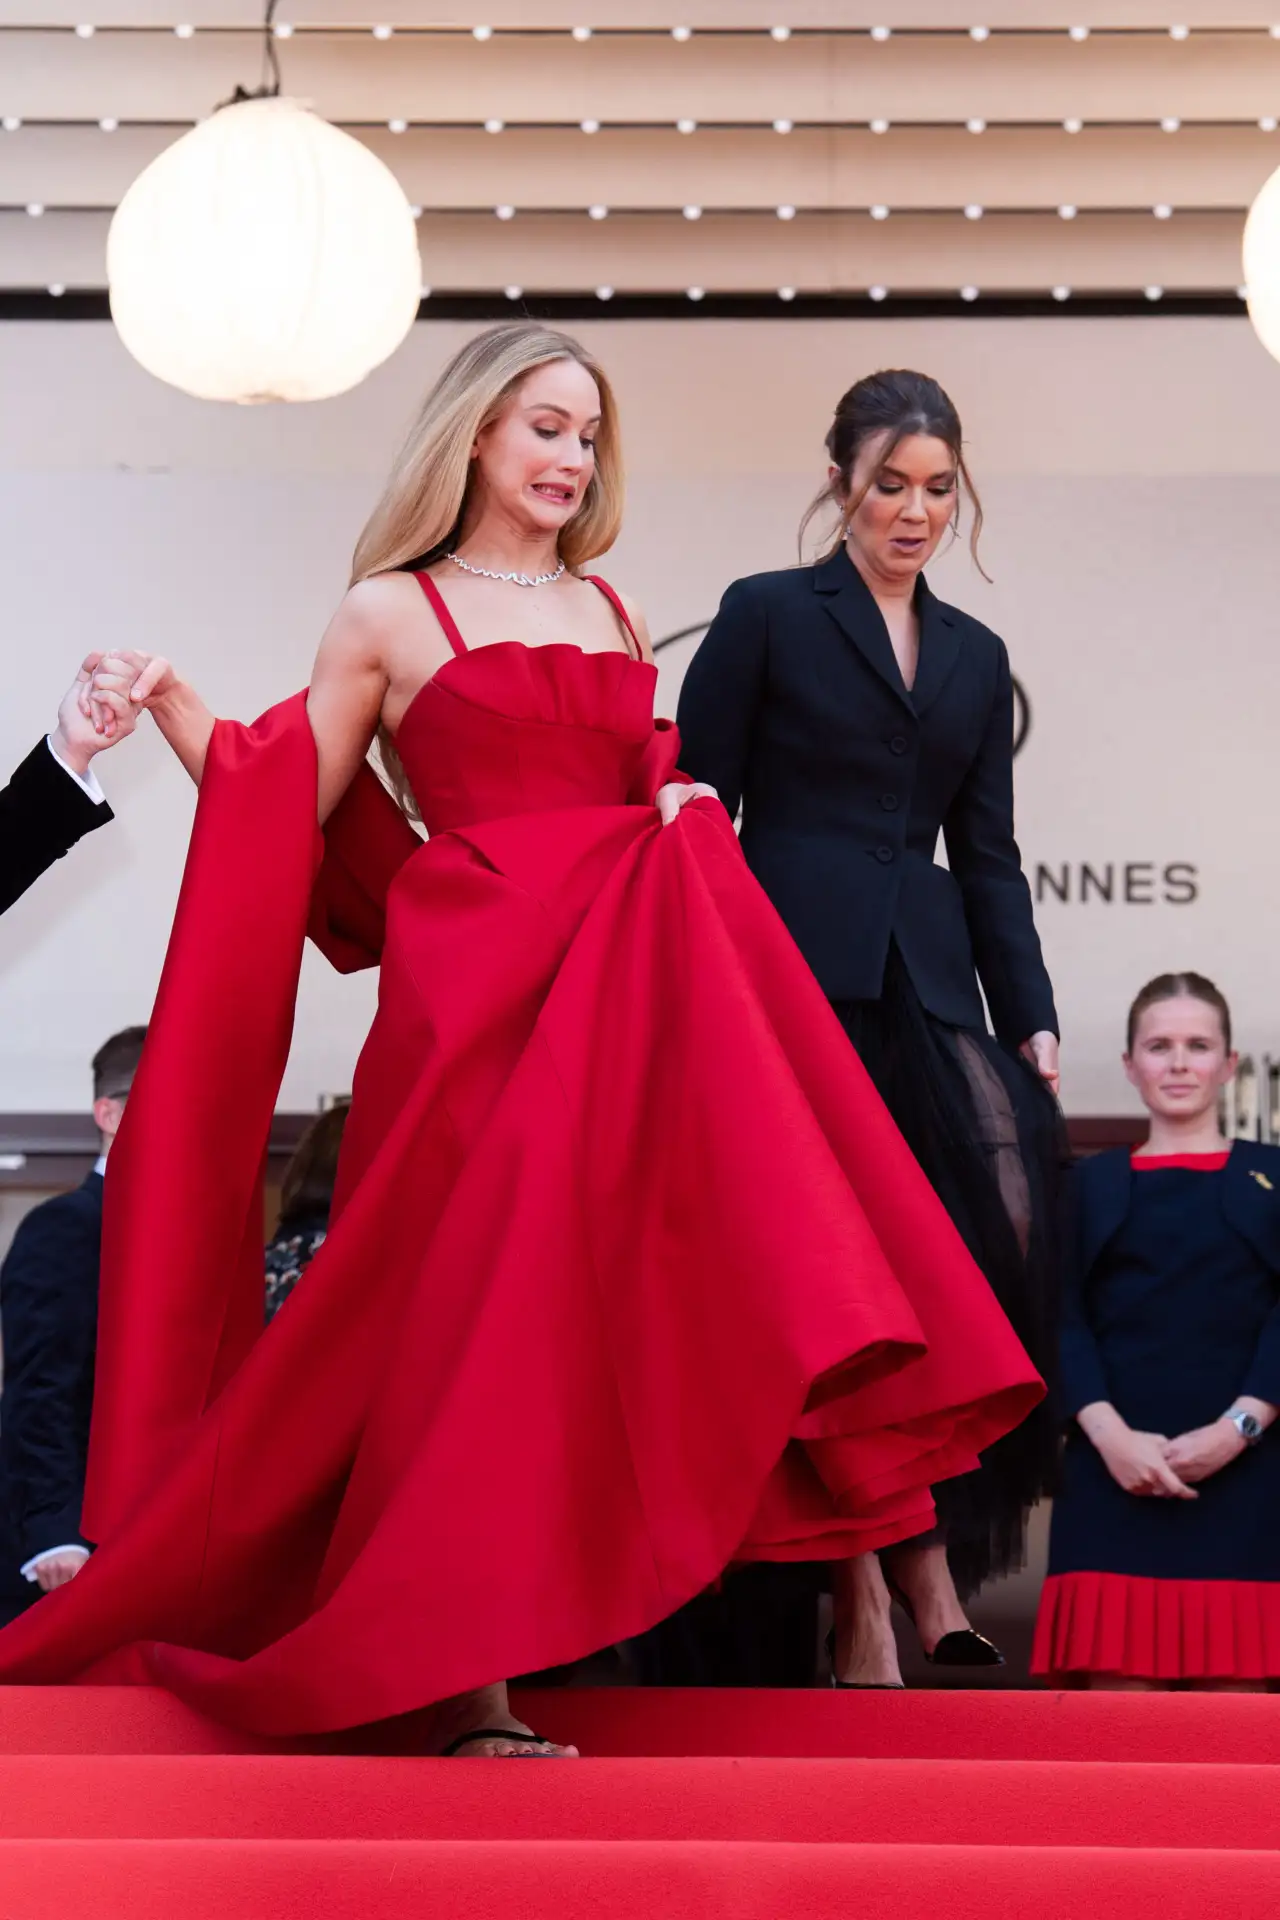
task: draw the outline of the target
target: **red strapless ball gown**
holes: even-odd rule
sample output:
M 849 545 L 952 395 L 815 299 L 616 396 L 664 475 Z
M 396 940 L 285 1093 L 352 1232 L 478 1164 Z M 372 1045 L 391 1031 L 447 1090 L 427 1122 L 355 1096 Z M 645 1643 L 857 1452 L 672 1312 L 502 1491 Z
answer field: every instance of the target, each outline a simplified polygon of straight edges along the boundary
M 930 1523 L 929 1484 L 964 1469 L 1039 1398 L 1040 1383 L 741 854 L 724 809 L 698 800 L 662 829 L 651 800 L 676 763 L 675 730 L 653 725 L 654 668 L 621 654 L 497 644 L 452 658 L 410 705 L 397 741 L 431 836 L 420 843 L 371 777 L 357 782 L 318 849 L 314 747 L 301 696 L 249 728 L 218 723 L 151 1038 L 108 1177 L 99 1369 L 86 1528 L 102 1545 L 83 1573 L 0 1634 L 0 1680 L 156 1680 L 225 1721 L 272 1734 L 366 1724 L 491 1681 L 567 1661 L 647 1629 L 743 1558 L 833 1558 L 906 1537 Z M 358 1066 L 331 1231 L 292 1299 L 263 1333 L 260 1166 L 287 1045 L 306 926 L 343 966 L 381 958 L 380 1008 Z

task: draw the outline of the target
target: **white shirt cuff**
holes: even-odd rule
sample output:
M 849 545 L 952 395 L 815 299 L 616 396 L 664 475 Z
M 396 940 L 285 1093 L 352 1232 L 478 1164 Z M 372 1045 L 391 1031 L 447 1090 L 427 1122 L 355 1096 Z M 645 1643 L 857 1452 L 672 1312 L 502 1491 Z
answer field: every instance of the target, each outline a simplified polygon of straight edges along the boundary
M 60 767 L 74 780 L 95 804 L 100 805 L 106 804 L 106 795 L 91 764 L 84 774 L 78 772 L 67 764 L 54 748 L 51 734 L 46 743 L 52 756 Z
M 90 1557 L 89 1550 L 80 1542 L 75 1542 L 45 1550 L 28 1560 L 20 1569 L 21 1576 L 32 1584 L 37 1581 L 37 1570 L 45 1561 L 60 1554 L 71 1552 L 82 1554 L 86 1560 Z

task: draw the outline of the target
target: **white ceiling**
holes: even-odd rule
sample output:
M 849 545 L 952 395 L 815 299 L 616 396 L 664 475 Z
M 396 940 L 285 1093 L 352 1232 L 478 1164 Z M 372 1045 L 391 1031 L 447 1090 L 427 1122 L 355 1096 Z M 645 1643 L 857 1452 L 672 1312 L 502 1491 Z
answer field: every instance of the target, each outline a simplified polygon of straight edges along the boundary
M 1175 0 L 871 0 L 667 0 L 494 0 L 442 10 L 418 0 L 278 0 L 288 35 L 275 41 L 285 88 L 372 146 L 395 170 L 420 214 L 424 285 L 438 293 L 493 294 L 516 282 L 528 293 L 685 293 L 860 293 L 877 283 L 897 294 L 1046 294 L 1057 285 L 1080 293 L 1139 295 L 1146 289 L 1235 296 L 1242 220 L 1253 194 L 1280 162 L 1280 9 Z M 171 140 L 242 85 L 257 85 L 263 59 L 258 7 L 228 0 L 0 0 L 0 172 L 0 290 L 102 289 L 109 215 L 134 175 Z M 975 12 L 989 32 L 970 36 Z

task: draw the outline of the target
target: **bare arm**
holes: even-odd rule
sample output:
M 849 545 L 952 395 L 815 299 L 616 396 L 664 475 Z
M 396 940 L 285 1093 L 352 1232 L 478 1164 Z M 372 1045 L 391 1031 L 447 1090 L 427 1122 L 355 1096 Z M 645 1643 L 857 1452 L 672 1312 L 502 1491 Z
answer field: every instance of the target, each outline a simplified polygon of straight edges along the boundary
M 380 578 L 356 584 L 345 596 L 320 643 L 308 695 L 307 712 L 316 742 L 318 766 L 318 816 L 322 825 L 342 797 L 368 751 L 377 728 L 388 683 L 385 636 L 400 600 L 394 583 Z M 135 705 L 151 711 L 160 731 L 198 787 L 216 718 L 197 692 L 163 659 L 131 652 L 106 655 L 96 672 L 87 701 L 122 688 Z
M 216 718 L 194 688 L 174 677 L 171 686 L 151 704 L 150 709 L 159 729 L 185 769 L 198 787 L 202 778 L 205 760 Z
M 215 717 L 195 690 L 181 680 L 168 660 L 131 649 L 104 654 L 79 699 L 82 713 L 92 719 L 100 732 L 111 732 L 110 703 L 123 697 L 136 712 L 150 711 L 161 732 L 195 783 L 199 787 Z
M 387 633 L 401 604 L 399 581 L 376 576 L 349 589 L 323 636 L 314 665 L 306 708 L 316 743 L 318 764 L 318 817 L 322 825 L 340 801 L 365 758 L 376 733 L 389 683 Z

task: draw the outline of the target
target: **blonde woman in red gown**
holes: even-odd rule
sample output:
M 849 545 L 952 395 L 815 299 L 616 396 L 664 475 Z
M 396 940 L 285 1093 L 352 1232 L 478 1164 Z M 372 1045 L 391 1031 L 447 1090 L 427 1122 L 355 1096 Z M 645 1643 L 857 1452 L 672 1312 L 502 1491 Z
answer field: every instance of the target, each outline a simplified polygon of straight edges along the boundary
M 652 718 L 655 672 L 639 611 L 583 569 L 618 533 L 622 480 L 615 405 L 601 368 L 571 339 L 529 323 L 483 333 L 442 374 L 358 548 L 353 585 L 321 643 L 310 688 L 248 727 L 215 719 L 163 660 L 116 655 L 98 669 L 104 694 L 131 685 L 201 787 L 197 818 L 165 973 L 107 1192 L 98 1384 L 84 1527 L 100 1547 L 80 1575 L 0 1636 L 0 1681 L 158 1682 L 222 1721 L 271 1735 L 339 1730 L 434 1705 L 424 1738 L 434 1750 L 498 1756 L 558 1752 L 511 1717 L 504 1677 L 560 1664 L 648 1629 L 742 1559 L 836 1559 L 916 1535 L 931 1522 L 930 1484 L 963 1470 L 1037 1399 L 1041 1385 L 741 855 L 720 803 L 675 776 L 675 729 Z M 300 1290 L 263 1332 L 260 1173 L 308 932 L 341 968 L 381 963 L 380 1005 L 356 1075 L 329 1234 Z M 198 1083 L 229 1118 L 213 1162 L 187 1096 Z M 365 760 L 381 730 L 400 797 L 420 809 L 426 844 Z

